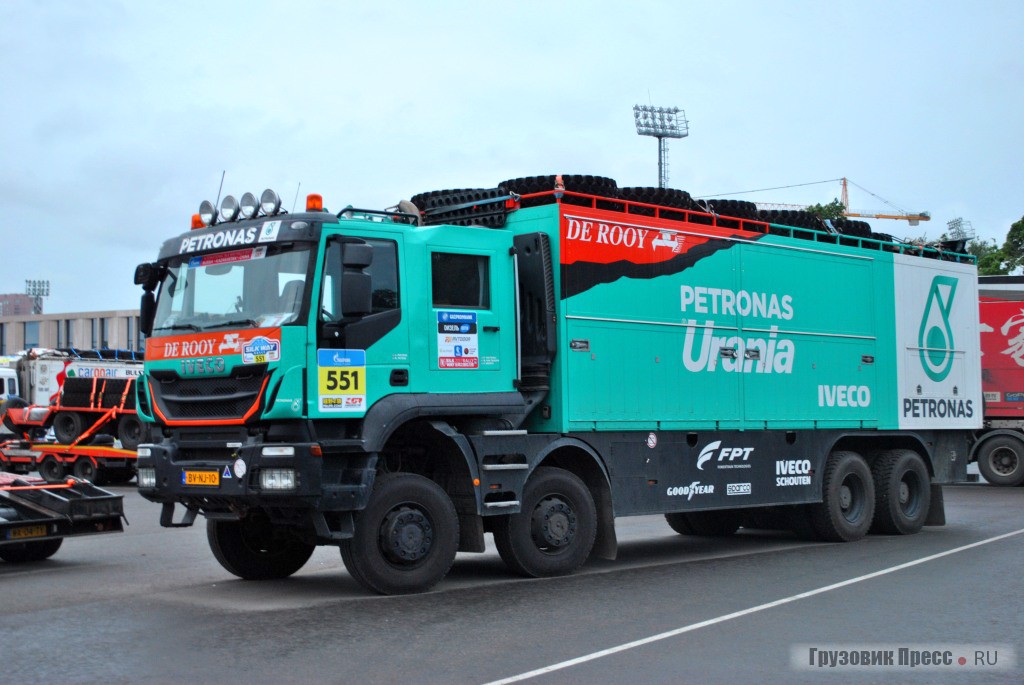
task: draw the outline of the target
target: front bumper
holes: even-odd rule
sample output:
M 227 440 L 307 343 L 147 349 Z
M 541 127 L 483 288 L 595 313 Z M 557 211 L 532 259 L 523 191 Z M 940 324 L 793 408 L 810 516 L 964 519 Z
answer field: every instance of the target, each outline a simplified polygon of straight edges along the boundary
M 208 515 L 242 514 L 251 509 L 273 510 L 290 517 L 300 516 L 305 512 L 334 512 L 355 511 L 365 508 L 373 483 L 376 456 L 363 453 L 320 456 L 317 443 L 267 443 L 255 441 L 248 443 L 214 442 L 207 441 L 193 444 L 165 441 L 159 444 L 141 445 L 138 452 L 139 492 L 145 498 L 158 503 L 179 503 Z M 269 476 L 271 472 L 292 474 L 293 486 L 285 489 L 266 487 L 270 480 L 281 482 L 279 478 L 261 479 L 261 474 Z

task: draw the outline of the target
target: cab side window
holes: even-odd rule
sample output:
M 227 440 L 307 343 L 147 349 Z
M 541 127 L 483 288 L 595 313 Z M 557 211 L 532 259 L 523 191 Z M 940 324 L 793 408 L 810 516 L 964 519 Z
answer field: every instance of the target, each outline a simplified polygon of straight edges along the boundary
M 431 256 L 432 282 L 432 300 L 434 308 L 457 308 L 490 309 L 489 277 L 489 259 L 485 256 L 438 252 L 434 252 Z

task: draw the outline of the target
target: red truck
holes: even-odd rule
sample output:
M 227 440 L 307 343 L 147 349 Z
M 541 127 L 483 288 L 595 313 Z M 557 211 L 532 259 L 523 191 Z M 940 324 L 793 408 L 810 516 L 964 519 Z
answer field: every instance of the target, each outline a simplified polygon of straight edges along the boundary
M 979 301 L 981 332 L 982 372 L 984 407 L 984 429 L 980 431 L 972 448 L 971 459 L 976 460 L 982 476 L 991 484 L 1001 486 L 1018 486 L 1024 484 L 1024 276 L 984 276 L 979 278 Z

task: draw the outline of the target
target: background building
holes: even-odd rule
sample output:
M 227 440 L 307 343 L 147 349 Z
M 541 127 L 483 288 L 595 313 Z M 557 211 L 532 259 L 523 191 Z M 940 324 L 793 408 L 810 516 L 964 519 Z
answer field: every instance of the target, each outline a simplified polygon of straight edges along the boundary
M 0 294 L 0 317 L 4 317 L 20 315 L 29 315 L 34 314 L 37 303 L 37 298 L 28 294 Z
M 0 315 L 0 355 L 10 355 L 27 348 L 59 348 L 144 350 L 144 337 L 139 330 L 139 310 L 115 310 L 110 311 L 46 314 L 30 314 Z M 31 300 L 35 298 L 24 296 Z

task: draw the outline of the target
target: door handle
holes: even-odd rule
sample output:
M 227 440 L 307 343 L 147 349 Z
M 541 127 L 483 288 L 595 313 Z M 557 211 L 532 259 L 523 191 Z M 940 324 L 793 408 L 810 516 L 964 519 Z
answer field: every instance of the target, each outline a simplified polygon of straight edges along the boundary
M 483 329 L 484 332 L 497 332 L 501 329 L 500 328 L 499 326 L 484 326 Z

